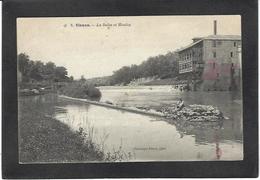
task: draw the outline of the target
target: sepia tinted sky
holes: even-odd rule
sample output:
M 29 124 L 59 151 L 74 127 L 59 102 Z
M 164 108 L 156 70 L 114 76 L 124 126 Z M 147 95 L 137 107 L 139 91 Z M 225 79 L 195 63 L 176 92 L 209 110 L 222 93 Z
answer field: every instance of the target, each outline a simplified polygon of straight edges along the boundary
M 205 36 L 213 34 L 213 20 L 217 20 L 218 28 L 217 33 L 223 35 L 241 35 L 241 23 L 240 16 L 139 16 L 131 17 L 95 17 L 51 18 L 17 18 L 17 43 L 18 53 L 25 53 L 29 55 L 32 60 L 40 60 L 44 62 L 52 61 L 58 66 L 64 66 L 68 69 L 68 73 L 78 79 L 82 75 L 88 78 L 110 75 L 116 70 L 125 65 L 139 64 L 151 56 L 155 56 L 161 54 L 165 54 L 169 51 L 173 51 L 187 45 L 192 42 L 192 37 Z M 128 26 L 118 26 L 119 22 Z M 113 27 L 107 27 L 109 23 Z

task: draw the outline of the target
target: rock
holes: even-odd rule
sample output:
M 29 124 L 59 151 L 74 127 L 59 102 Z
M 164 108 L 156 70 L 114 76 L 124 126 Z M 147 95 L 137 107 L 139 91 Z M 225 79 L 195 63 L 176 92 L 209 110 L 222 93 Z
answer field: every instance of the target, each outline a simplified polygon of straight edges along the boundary
M 179 111 L 175 108 L 177 107 L 166 107 L 162 108 L 162 112 L 167 118 L 178 119 L 183 121 L 198 122 L 214 122 L 223 120 L 224 117 L 223 116 L 221 112 L 216 108 L 212 106 L 204 105 L 198 105 L 194 104 L 194 105 L 187 106 L 182 109 L 182 110 Z
M 39 94 L 40 93 L 39 90 L 35 89 L 30 90 L 35 94 Z

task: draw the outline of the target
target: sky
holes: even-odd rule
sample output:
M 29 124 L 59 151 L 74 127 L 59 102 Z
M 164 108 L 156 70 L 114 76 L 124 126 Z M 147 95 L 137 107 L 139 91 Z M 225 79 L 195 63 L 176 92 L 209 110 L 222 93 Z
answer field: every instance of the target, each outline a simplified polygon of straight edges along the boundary
M 113 71 L 117 70 L 123 66 L 128 66 L 132 64 L 139 64 L 143 61 L 152 56 L 156 56 L 160 54 L 165 54 L 170 51 L 174 51 L 191 43 L 193 37 L 201 37 L 213 34 L 213 21 L 217 19 L 217 34 L 222 35 L 241 35 L 241 19 L 239 15 L 224 15 L 220 16 L 128 16 L 106 17 L 68 17 L 28 18 L 17 18 L 17 49 L 18 53 L 25 53 L 30 56 L 30 60 L 39 60 L 43 62 L 53 61 L 57 66 L 63 66 L 67 68 L 69 77 L 71 75 L 76 79 L 84 75 L 85 78 L 91 78 L 112 75 Z

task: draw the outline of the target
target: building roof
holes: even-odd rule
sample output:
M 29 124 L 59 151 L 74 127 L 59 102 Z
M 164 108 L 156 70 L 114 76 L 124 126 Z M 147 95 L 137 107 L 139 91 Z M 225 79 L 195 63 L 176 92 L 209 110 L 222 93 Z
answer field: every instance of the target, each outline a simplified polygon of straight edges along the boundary
M 206 37 L 202 39 L 211 39 L 216 40 L 214 39 L 219 40 L 241 40 L 241 36 L 239 35 L 208 35 L 210 36 L 206 36 Z
M 203 39 L 202 39 L 200 40 L 199 40 L 190 44 L 187 46 L 181 48 L 176 51 L 179 52 L 189 48 L 201 42 Z
M 182 51 L 191 47 L 199 43 L 204 40 L 241 40 L 241 36 L 237 35 L 208 35 L 210 36 L 202 37 L 201 39 L 194 42 L 182 48 L 181 48 L 178 50 L 176 51 L 178 52 Z M 196 37 L 195 39 L 197 39 Z

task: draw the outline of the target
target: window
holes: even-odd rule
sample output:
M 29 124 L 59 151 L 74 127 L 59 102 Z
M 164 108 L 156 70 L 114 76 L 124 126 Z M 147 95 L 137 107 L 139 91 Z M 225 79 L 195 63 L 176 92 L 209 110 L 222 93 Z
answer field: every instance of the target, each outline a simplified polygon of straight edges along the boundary
M 213 57 L 216 58 L 216 52 L 213 52 Z
M 212 44 L 213 42 L 212 46 L 215 47 L 216 47 L 216 40 L 213 40 Z
M 222 41 L 217 41 L 217 44 L 220 45 L 222 44 Z
M 234 47 L 236 47 L 236 42 L 234 42 Z
M 230 52 L 230 57 L 233 57 L 233 52 Z

